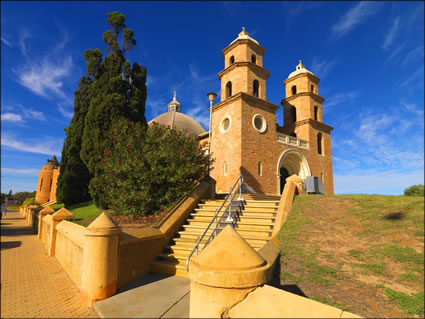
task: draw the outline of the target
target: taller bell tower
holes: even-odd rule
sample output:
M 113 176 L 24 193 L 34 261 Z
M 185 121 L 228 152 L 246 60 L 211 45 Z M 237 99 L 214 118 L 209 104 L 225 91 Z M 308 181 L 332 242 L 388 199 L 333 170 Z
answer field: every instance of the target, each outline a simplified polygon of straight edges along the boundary
M 218 74 L 221 84 L 221 102 L 212 107 L 211 148 L 212 156 L 214 160 L 213 169 L 210 174 L 217 182 L 217 192 L 227 192 L 242 172 L 246 183 L 253 191 L 265 193 L 269 192 L 266 185 L 269 179 L 273 184 L 276 177 L 266 176 L 269 170 L 265 166 L 273 162 L 266 157 L 271 156 L 270 145 L 275 142 L 276 128 L 276 118 L 275 113 L 280 107 L 271 103 L 266 99 L 266 82 L 270 72 L 263 67 L 263 57 L 266 50 L 242 28 L 237 38 L 228 45 L 222 52 L 224 60 L 224 70 Z

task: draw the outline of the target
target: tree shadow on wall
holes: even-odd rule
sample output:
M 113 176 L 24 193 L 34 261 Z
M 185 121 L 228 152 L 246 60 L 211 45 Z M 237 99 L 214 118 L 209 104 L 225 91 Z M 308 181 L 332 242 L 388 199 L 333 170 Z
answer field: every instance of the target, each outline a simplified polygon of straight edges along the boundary
M 263 193 L 263 191 L 260 185 L 255 177 L 250 173 L 249 173 L 247 169 L 242 166 L 241 168 L 240 166 L 240 171 L 243 176 L 244 180 L 244 183 L 243 192 L 248 193 L 255 192 L 259 193 Z
M 308 298 L 308 296 L 300 289 L 298 285 L 294 284 L 281 284 L 280 274 L 281 272 L 281 254 L 279 254 L 277 258 L 276 264 L 274 269 L 272 275 L 270 282 L 268 283 L 269 285 L 279 289 L 304 297 Z

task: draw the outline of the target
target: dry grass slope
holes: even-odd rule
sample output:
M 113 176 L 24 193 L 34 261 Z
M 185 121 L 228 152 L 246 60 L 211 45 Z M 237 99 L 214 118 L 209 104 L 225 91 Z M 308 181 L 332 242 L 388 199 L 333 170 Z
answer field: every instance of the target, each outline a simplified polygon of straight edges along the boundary
M 364 195 L 343 195 L 335 196 L 303 195 L 297 197 L 287 220 L 280 232 L 281 250 L 280 285 L 289 290 L 295 288 L 309 298 L 367 317 L 424 317 L 424 197 Z

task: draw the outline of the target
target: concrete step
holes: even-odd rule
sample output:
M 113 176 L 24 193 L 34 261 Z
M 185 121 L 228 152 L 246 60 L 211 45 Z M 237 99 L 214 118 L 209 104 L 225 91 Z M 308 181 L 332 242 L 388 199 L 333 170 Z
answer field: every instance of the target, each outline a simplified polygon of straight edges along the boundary
M 254 230 L 245 229 L 243 230 L 235 229 L 237 233 L 239 233 L 244 239 L 265 240 L 269 240 L 271 237 L 272 231 L 260 231 L 256 229 Z M 190 230 L 180 231 L 178 232 L 181 238 L 194 238 L 195 240 L 199 238 L 203 233 L 203 229 L 201 228 L 190 228 Z M 207 231 L 207 236 L 211 235 L 211 231 Z
M 273 205 L 246 205 L 240 210 L 246 210 L 251 211 L 255 210 L 274 211 L 278 209 L 278 205 L 271 206 Z M 206 204 L 200 204 L 198 208 L 194 210 L 200 210 L 204 209 L 208 210 L 212 210 L 217 211 L 220 207 L 220 205 Z M 238 207 L 232 207 L 233 211 L 234 210 L 238 209 Z M 226 209 L 226 207 L 223 207 L 222 210 Z
M 243 215 L 239 215 L 238 217 L 238 221 L 249 222 L 257 222 L 274 223 L 275 219 L 275 217 L 270 217 L 258 215 L 259 216 L 253 216 L 247 215 L 249 216 Z M 193 214 L 191 219 L 188 219 L 188 221 L 192 221 L 190 220 L 197 221 L 210 222 L 213 216 L 213 213 L 208 216 L 203 215 Z
M 245 201 L 244 205 L 247 206 L 255 205 L 270 206 L 277 206 L 279 205 L 279 201 L 271 200 L 245 200 Z M 201 202 L 200 205 L 210 205 L 221 206 L 223 202 L 222 200 L 207 200 L 209 201 Z M 227 203 L 223 206 L 227 206 L 229 202 L 225 202 Z
M 261 221 L 248 222 L 241 218 L 241 220 L 236 222 L 236 227 L 240 229 L 248 228 L 257 229 L 265 229 L 265 230 L 269 229 L 273 229 L 274 223 L 272 222 L 267 222 L 269 223 Z M 210 221 L 205 221 L 194 219 L 188 219 L 187 221 L 189 226 L 190 225 L 197 226 L 205 228 L 209 225 Z
M 191 250 L 192 250 L 196 243 L 196 239 L 183 237 L 183 238 L 177 237 L 179 238 L 174 238 L 173 240 L 177 246 L 181 248 L 183 247 L 187 247 Z M 244 239 L 253 247 L 258 247 L 260 248 L 264 246 L 264 245 L 267 241 L 266 239 L 248 238 L 247 239 L 245 235 Z M 206 236 L 201 242 L 199 249 L 203 249 L 203 245 L 207 240 Z
M 243 216 L 249 218 L 273 218 L 275 217 L 277 212 L 258 212 L 242 211 L 239 215 L 239 216 Z M 215 214 L 216 213 L 212 211 L 200 210 L 202 211 L 197 211 L 191 214 L 191 217 L 195 217 L 202 216 L 210 217 L 210 221 Z M 221 211 L 217 216 L 221 216 L 222 215 Z
M 151 267 L 152 272 L 170 275 L 183 276 L 188 276 L 188 272 L 186 271 L 186 267 L 181 265 L 177 262 L 171 262 L 167 260 L 161 260 L 157 259 L 152 262 Z

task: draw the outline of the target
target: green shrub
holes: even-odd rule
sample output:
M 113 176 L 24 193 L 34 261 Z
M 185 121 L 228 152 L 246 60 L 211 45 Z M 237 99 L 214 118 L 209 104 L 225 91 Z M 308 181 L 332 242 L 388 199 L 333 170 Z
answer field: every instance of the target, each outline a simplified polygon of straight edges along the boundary
M 404 195 L 407 196 L 424 196 L 424 185 L 422 184 L 417 184 L 419 185 L 414 185 L 409 187 L 404 190 Z
M 198 139 L 195 137 L 154 123 L 154 124 L 146 128 L 142 123 L 134 123 L 126 119 L 121 118 L 113 128 L 112 132 L 113 148 L 104 151 L 101 166 L 102 174 L 99 180 L 102 184 L 104 194 L 108 199 L 109 207 L 116 213 L 133 216 L 143 216 L 147 214 L 152 214 L 166 207 L 194 189 L 197 182 L 206 176 L 208 167 L 208 157 L 200 148 Z
M 36 199 L 33 197 L 27 197 L 24 201 L 21 206 L 32 205 L 40 205 L 40 203 L 34 200 Z

